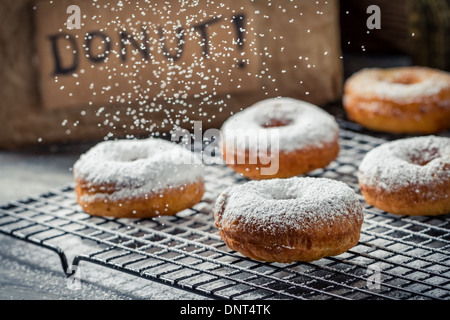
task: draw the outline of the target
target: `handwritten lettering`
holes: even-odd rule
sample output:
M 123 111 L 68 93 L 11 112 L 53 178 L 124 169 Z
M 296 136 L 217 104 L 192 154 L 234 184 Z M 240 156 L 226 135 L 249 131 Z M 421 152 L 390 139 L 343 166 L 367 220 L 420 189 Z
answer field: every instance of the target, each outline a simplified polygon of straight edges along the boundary
M 160 50 L 156 53 L 152 51 L 150 44 L 154 39 L 150 38 L 154 34 L 145 26 L 141 26 L 141 31 L 138 35 L 123 28 L 115 35 L 110 35 L 105 31 L 93 31 L 86 33 L 84 39 L 77 38 L 72 35 L 64 33 L 55 34 L 48 36 L 49 43 L 51 47 L 51 52 L 54 63 L 53 75 L 68 75 L 77 71 L 81 57 L 86 57 L 91 63 L 96 64 L 106 62 L 112 51 L 116 49 L 122 63 L 129 62 L 129 50 L 135 50 L 143 60 L 150 61 L 155 58 L 155 54 L 159 53 L 161 57 L 175 63 L 183 57 L 186 41 L 194 41 L 198 42 L 199 48 L 204 59 L 210 59 L 211 51 L 210 37 L 211 37 L 209 28 L 213 25 L 224 21 L 223 17 L 215 17 L 189 27 L 180 26 L 170 33 L 161 25 L 157 26 L 157 41 Z M 236 46 L 236 50 L 242 52 L 244 47 L 245 39 L 245 14 L 240 14 L 230 17 L 233 23 L 236 31 L 233 42 Z M 194 30 L 198 37 L 187 39 L 187 30 Z M 237 64 L 238 68 L 244 68 L 246 64 L 244 60 L 239 60 Z M 176 40 L 176 47 L 169 47 L 168 40 Z M 116 44 L 111 40 L 113 36 L 118 40 Z M 65 47 L 70 47 L 70 50 L 60 50 Z M 80 51 L 84 48 L 84 55 L 80 55 Z M 170 35 L 174 39 L 168 39 Z M 199 42 L 198 35 L 201 37 Z

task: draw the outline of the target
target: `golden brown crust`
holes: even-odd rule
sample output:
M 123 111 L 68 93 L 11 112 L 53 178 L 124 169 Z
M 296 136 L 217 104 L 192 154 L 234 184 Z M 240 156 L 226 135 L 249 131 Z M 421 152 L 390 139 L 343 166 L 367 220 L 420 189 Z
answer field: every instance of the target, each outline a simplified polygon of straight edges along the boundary
M 227 150 L 226 145 L 222 146 L 223 159 L 234 159 L 233 164 L 226 160 L 227 165 L 237 172 L 250 179 L 260 180 L 262 179 L 287 178 L 303 174 L 319 168 L 323 168 L 332 162 L 338 155 L 340 148 L 337 135 L 332 143 L 323 143 L 321 147 L 312 146 L 290 152 L 280 151 L 278 155 L 279 162 L 278 171 L 272 175 L 267 175 L 261 174 L 261 168 L 269 168 L 273 163 L 262 164 L 258 157 L 256 164 L 250 164 L 249 150 Z M 245 164 L 238 164 L 239 155 L 245 153 Z
M 196 204 L 201 200 L 204 193 L 204 182 L 200 181 L 182 186 L 170 188 L 144 196 L 118 200 L 113 197 L 95 197 L 96 193 L 106 194 L 111 193 L 111 186 L 92 186 L 83 181 L 78 181 L 75 189 L 77 196 L 77 201 L 88 214 L 99 216 L 107 216 L 119 218 L 144 218 L 155 217 L 163 215 L 173 215 Z
M 413 133 L 432 134 L 450 128 L 450 76 L 447 75 L 440 71 L 424 68 L 411 67 L 409 68 L 394 68 L 385 70 L 381 69 L 375 72 L 382 78 L 396 78 L 397 83 L 409 83 L 420 82 L 420 76 L 425 78 L 433 76 L 439 77 L 439 79 L 448 83 L 448 86 L 442 88 L 430 96 L 420 96 L 412 98 L 396 99 L 378 96 L 375 91 L 370 94 L 360 91 L 359 82 L 364 76 L 364 71 L 346 81 L 344 92 L 343 104 L 349 119 L 362 125 L 363 126 L 372 130 L 394 133 Z M 409 79 L 415 75 L 417 73 L 417 80 Z M 371 85 L 376 86 L 376 79 Z
M 450 122 L 450 108 L 444 108 L 440 107 L 435 103 L 429 103 L 425 109 L 424 104 L 418 103 L 402 105 L 391 101 L 375 100 L 360 98 L 353 96 L 349 90 L 344 97 L 344 106 L 349 119 L 360 124 L 365 127 L 372 130 L 393 133 L 415 133 L 432 134 L 447 129 Z M 450 99 L 449 93 L 447 99 Z
M 338 255 L 347 251 L 359 242 L 361 225 L 355 224 L 344 224 L 333 227 L 332 233 L 326 229 L 318 229 L 313 232 L 307 233 L 299 233 L 288 236 L 284 234 L 277 234 L 277 243 L 283 242 L 290 243 L 285 245 L 273 245 L 274 242 L 270 240 L 270 235 L 266 234 L 262 234 L 256 237 L 252 234 L 241 232 L 242 233 L 230 232 L 227 227 L 220 229 L 220 234 L 222 239 L 231 249 L 239 252 L 245 256 L 261 261 L 287 263 L 302 261 L 308 262 L 318 260 L 324 257 Z
M 395 190 L 387 191 L 375 186 L 369 186 L 360 182 L 361 191 L 367 203 L 392 214 L 417 216 L 420 215 L 440 215 L 450 213 L 450 181 L 440 181 L 433 185 L 421 186 L 407 186 L 403 187 L 397 186 Z

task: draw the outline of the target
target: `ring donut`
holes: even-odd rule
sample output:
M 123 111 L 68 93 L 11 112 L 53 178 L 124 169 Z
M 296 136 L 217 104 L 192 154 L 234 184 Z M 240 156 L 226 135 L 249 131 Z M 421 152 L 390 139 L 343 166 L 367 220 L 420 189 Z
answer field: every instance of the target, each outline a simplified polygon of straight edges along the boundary
M 450 128 L 450 74 L 443 71 L 422 67 L 400 67 L 384 69 L 375 68 L 362 70 L 353 75 L 346 81 L 343 102 L 348 118 L 369 129 L 392 133 L 415 133 L 430 134 Z
M 118 217 L 137 218 L 153 217 L 161 215 L 173 215 L 180 211 L 190 207 L 200 201 L 204 192 L 203 170 L 201 166 L 192 164 L 193 153 L 182 147 L 168 141 L 150 138 L 139 140 L 119 140 L 102 142 L 92 148 L 79 159 L 74 165 L 73 170 L 76 186 L 77 201 L 86 212 L 93 215 Z
M 222 239 L 231 249 L 256 260 L 287 263 L 297 261 L 314 261 L 326 256 L 339 255 L 357 244 L 359 240 L 363 217 L 362 206 L 355 192 L 343 182 L 324 178 L 300 177 L 293 178 L 250 181 L 244 184 L 229 187 L 219 196 L 215 204 L 214 211 L 215 223 Z
M 358 178 L 362 193 L 368 203 L 389 213 L 404 215 L 436 215 L 450 213 L 450 138 L 431 136 L 424 136 L 397 140 L 383 144 L 367 153 L 359 167 Z
M 227 165 L 237 172 L 250 179 L 286 178 L 306 173 L 315 169 L 325 167 L 336 158 L 339 152 L 338 134 L 339 130 L 338 124 L 332 116 L 318 107 L 306 102 L 289 98 L 272 98 L 257 103 L 232 116 L 223 124 L 222 129 L 223 138 L 221 144 L 222 155 Z M 268 170 L 276 160 L 278 166 L 273 170 Z M 261 150 L 266 157 L 261 155 Z

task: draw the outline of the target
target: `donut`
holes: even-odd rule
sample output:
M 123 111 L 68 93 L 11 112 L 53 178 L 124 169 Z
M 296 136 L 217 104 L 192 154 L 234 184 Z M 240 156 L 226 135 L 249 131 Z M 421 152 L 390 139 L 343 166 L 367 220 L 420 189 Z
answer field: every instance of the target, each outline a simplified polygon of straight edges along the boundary
M 193 161 L 195 155 L 186 149 L 169 141 L 153 138 L 145 139 L 105 141 L 98 144 L 89 150 L 78 159 L 72 168 L 76 184 L 75 189 L 77 201 L 84 211 L 92 215 L 101 216 L 109 216 L 119 218 L 140 218 L 155 217 L 161 215 L 173 215 L 180 211 L 192 206 L 200 201 L 204 192 L 203 170 L 200 162 Z
M 221 238 L 229 248 L 247 257 L 261 261 L 287 263 L 298 261 L 313 261 L 328 256 L 334 256 L 345 252 L 358 243 L 363 219 L 363 209 L 357 195 L 349 186 L 342 182 L 326 178 L 300 177 L 294 177 L 283 179 L 255 180 L 228 187 L 217 199 L 214 206 L 214 214 L 215 224 L 219 231 Z
M 374 68 L 364 69 L 354 74 L 346 81 L 344 90 L 343 103 L 348 119 L 357 123 L 371 130 L 399 134 L 432 134 L 450 128 L 450 73 L 425 67 L 399 67 L 386 69 Z
M 358 179 L 362 194 L 369 204 L 380 209 L 393 214 L 406 215 L 437 215 L 450 213 L 450 138 L 431 136 L 423 136 L 396 140 L 385 143 L 373 149 L 366 154 L 361 163 L 358 170 Z
M 226 120 L 221 128 L 222 136 L 220 149 L 226 164 L 237 172 L 250 179 L 256 180 L 278 178 L 287 178 L 299 175 L 326 166 L 336 158 L 339 152 L 339 143 L 338 139 L 339 127 L 334 117 L 315 105 L 295 99 L 282 97 L 263 100 L 235 114 Z

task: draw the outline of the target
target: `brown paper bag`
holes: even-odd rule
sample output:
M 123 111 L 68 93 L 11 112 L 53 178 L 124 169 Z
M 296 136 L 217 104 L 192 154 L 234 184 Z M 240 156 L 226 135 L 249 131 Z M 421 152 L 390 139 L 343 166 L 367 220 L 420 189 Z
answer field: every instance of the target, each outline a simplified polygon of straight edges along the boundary
M 166 133 L 175 127 L 191 129 L 193 121 L 202 121 L 203 128 L 218 127 L 232 114 L 262 99 L 277 96 L 290 96 L 320 105 L 340 98 L 342 87 L 342 73 L 337 1 L 294 1 L 234 0 L 216 1 L 196 0 L 170 1 L 116 0 L 80 1 L 56 0 L 5 0 L 0 3 L 0 61 L 2 68 L 0 75 L 0 147 L 5 148 L 38 143 L 50 143 L 106 139 Z M 78 20 L 76 11 L 69 5 L 78 5 L 80 15 Z M 79 29 L 73 27 L 77 21 L 82 22 Z

